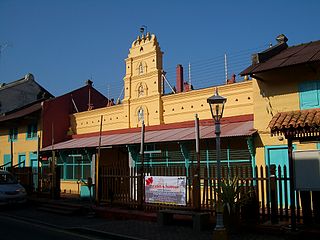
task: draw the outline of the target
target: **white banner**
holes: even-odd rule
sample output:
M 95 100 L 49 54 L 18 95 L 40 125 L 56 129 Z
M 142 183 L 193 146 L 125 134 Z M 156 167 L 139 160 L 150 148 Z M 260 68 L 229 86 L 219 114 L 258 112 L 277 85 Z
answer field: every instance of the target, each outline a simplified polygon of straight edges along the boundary
M 186 206 L 186 176 L 145 176 L 145 201 L 148 203 L 161 203 L 166 204 L 181 205 Z

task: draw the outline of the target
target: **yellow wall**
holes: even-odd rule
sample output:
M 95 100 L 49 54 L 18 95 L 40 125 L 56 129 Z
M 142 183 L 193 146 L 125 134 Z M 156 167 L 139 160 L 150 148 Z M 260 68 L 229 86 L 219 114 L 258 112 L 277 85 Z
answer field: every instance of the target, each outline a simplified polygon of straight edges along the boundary
M 85 112 L 78 113 L 70 115 L 71 125 L 74 133 L 79 134 L 97 132 L 99 133 L 101 116 L 103 116 L 103 131 L 107 131 L 111 130 L 128 128 L 128 115 L 125 113 L 123 104 L 119 105 L 115 105 L 110 107 L 102 108 Z
M 26 161 L 25 166 L 30 166 L 30 153 L 35 153 L 37 152 L 38 144 L 38 140 L 36 139 L 26 139 L 27 127 L 26 123 L 21 122 L 18 124 L 17 122 L 18 130 L 18 138 L 13 143 L 13 165 L 17 164 L 18 162 L 18 158 L 19 154 L 24 154 L 26 157 Z M 11 153 L 11 145 L 8 139 L 9 129 L 11 128 L 7 128 L 3 124 L 0 129 L 0 165 L 3 165 L 4 161 L 4 155 L 6 154 L 10 155 Z M 39 130 L 37 135 L 41 134 L 40 133 Z M 39 129 L 39 125 L 38 128 Z
M 181 122 L 190 120 L 194 120 L 195 113 L 197 113 L 200 119 L 210 119 L 212 118 L 209 106 L 207 102 L 207 98 L 212 96 L 215 91 L 215 87 L 210 87 L 212 88 L 208 88 L 175 94 L 167 95 L 162 97 L 163 105 L 164 112 L 163 113 L 164 123 L 168 124 L 169 123 Z M 219 93 L 222 96 L 226 97 L 227 101 L 225 106 L 224 117 L 236 116 L 241 115 L 249 114 L 253 114 L 252 89 L 252 81 L 247 81 L 238 83 L 226 85 L 222 85 L 218 87 Z
M 265 73 L 258 76 L 260 80 L 254 79 L 252 80 L 253 84 L 253 95 L 254 103 L 253 107 L 254 115 L 254 128 L 258 130 L 259 135 L 256 139 L 255 144 L 257 148 L 256 151 L 256 161 L 257 165 L 265 165 L 265 150 L 264 146 L 273 145 L 287 145 L 287 140 L 282 136 L 275 136 L 271 137 L 268 125 L 274 115 L 279 112 L 284 112 L 298 110 L 300 109 L 299 95 L 299 91 L 298 87 L 300 82 L 305 81 L 320 79 L 320 73 L 316 73 L 310 69 L 309 69 L 304 66 L 288 69 L 276 70 Z M 298 142 L 294 142 L 297 150 L 316 149 L 316 143 L 309 143 L 299 144 Z
M 207 102 L 207 98 L 213 95 L 215 91 L 214 87 L 167 95 L 163 95 L 162 70 L 162 52 L 155 36 L 148 34 L 145 36 L 140 36 L 133 42 L 126 60 L 126 73 L 124 79 L 124 98 L 121 104 L 117 105 L 71 115 L 71 125 L 74 133 L 81 134 L 99 132 L 101 115 L 103 118 L 103 131 L 132 128 L 138 127 L 142 124 L 138 117 L 139 109 L 143 109 L 144 115 L 144 119 L 146 126 L 173 123 L 193 120 L 196 112 L 200 119 L 212 119 L 209 106 Z M 232 84 L 219 86 L 219 94 L 227 98 L 224 115 L 225 117 L 241 115 L 253 113 L 253 100 L 252 81 L 248 81 Z
M 146 126 L 159 125 L 157 120 L 162 119 L 164 124 L 194 120 L 195 113 L 197 113 L 200 119 L 212 119 L 209 106 L 206 99 L 214 94 L 215 87 L 209 88 L 162 96 L 160 98 L 160 103 L 164 105 L 161 106 L 160 117 L 158 111 L 151 107 L 147 107 L 147 112 L 145 111 Z M 120 129 L 125 129 L 129 127 L 138 127 L 137 104 L 132 106 L 128 103 L 133 110 L 131 114 L 131 118 L 129 118 L 125 110 L 129 107 L 124 104 L 117 105 L 75 114 L 71 116 L 71 121 L 73 132 L 79 134 L 99 132 L 101 115 L 103 115 L 103 125 L 102 130 L 105 131 Z M 219 86 L 219 94 L 227 98 L 224 115 L 225 117 L 249 114 L 253 114 L 252 81 L 247 81 L 228 85 Z M 151 98 L 145 98 L 140 102 L 146 106 L 152 106 L 153 101 L 158 102 L 157 98 L 149 97 Z
M 61 191 L 62 193 L 73 194 L 80 194 L 81 186 L 80 182 L 78 185 L 77 181 L 61 181 Z

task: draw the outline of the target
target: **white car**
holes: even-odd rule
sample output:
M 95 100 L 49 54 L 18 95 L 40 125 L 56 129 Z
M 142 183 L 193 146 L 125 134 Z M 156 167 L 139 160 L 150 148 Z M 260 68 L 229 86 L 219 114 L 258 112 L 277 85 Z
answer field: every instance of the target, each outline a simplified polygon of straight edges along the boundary
M 27 200 L 27 194 L 25 189 L 22 185 L 18 183 L 17 179 L 9 172 L 8 171 L 0 170 L 0 207 L 1 205 L 25 203 Z

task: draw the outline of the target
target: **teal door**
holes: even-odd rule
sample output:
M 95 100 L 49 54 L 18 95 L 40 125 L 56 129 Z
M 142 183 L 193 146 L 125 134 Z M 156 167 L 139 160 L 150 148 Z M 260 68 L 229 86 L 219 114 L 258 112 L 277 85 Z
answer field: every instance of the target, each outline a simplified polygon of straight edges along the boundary
M 285 166 L 287 167 L 287 174 L 288 172 L 288 149 L 286 145 L 282 146 L 266 146 L 266 151 L 267 156 L 266 161 L 267 159 L 267 165 L 269 166 L 273 164 L 275 164 L 278 168 L 279 164 L 283 170 L 284 165 Z
M 17 167 L 25 167 L 25 164 L 26 158 L 25 154 L 19 154 L 18 156 L 18 160 L 19 166 Z
M 11 167 L 11 155 L 9 154 L 5 154 L 4 157 L 4 168 L 7 169 L 9 167 Z
M 38 188 L 38 161 L 37 154 L 31 153 L 30 154 L 30 166 L 32 167 L 33 181 L 33 187 L 36 192 Z
M 276 175 L 279 176 L 278 170 L 278 166 L 282 167 L 281 168 L 281 178 L 285 177 L 284 176 L 283 168 L 286 166 L 286 177 L 289 178 L 289 164 L 288 153 L 288 149 L 287 145 L 280 145 L 278 146 L 267 146 L 265 147 L 266 155 L 266 164 L 268 167 L 273 164 L 276 165 Z M 285 184 L 283 180 L 282 183 L 282 190 L 280 193 L 278 184 L 278 201 L 280 201 L 280 195 L 283 199 L 282 203 L 284 204 L 285 198 L 285 193 L 284 188 L 285 190 Z M 287 190 L 287 197 L 289 202 L 287 203 L 290 203 L 290 185 L 288 180 L 286 184 Z

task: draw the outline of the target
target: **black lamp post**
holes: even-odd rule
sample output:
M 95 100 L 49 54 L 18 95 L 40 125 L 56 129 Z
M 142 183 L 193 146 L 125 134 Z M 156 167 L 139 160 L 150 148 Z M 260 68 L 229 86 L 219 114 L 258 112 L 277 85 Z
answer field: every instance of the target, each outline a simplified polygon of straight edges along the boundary
M 212 116 L 215 122 L 216 145 L 217 166 L 218 188 L 218 201 L 216 211 L 216 224 L 215 231 L 222 232 L 220 231 L 225 231 L 225 230 L 223 222 L 223 218 L 221 202 L 221 162 L 220 135 L 220 121 L 223 115 L 224 108 L 225 102 L 226 104 L 227 99 L 223 97 L 218 94 L 218 88 L 216 88 L 216 90 L 215 94 L 207 99 L 208 104 L 209 103 Z M 219 235 L 222 237 L 220 233 Z

